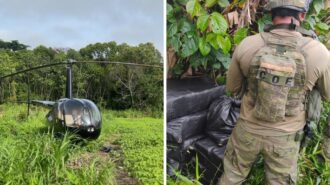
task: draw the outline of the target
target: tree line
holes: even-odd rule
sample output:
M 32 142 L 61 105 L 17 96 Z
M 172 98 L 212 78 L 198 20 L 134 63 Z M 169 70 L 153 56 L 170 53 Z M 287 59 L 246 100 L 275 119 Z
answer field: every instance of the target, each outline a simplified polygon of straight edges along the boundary
M 114 109 L 126 109 L 130 108 L 139 109 L 143 109 L 162 110 L 163 104 L 163 71 L 159 68 L 150 68 L 121 65 L 97 64 L 75 64 L 73 67 L 73 96 L 75 97 L 91 99 L 99 105 L 103 107 Z M 160 52 L 150 43 L 141 44 L 137 46 L 131 46 L 127 44 L 118 44 L 114 41 L 110 42 L 90 44 L 78 50 L 62 48 L 52 48 L 43 46 L 39 46 L 33 49 L 28 49 L 28 46 L 22 44 L 17 41 L 7 42 L 0 40 L 0 76 L 6 75 L 14 72 L 36 66 L 58 62 L 63 62 L 69 59 L 80 61 L 105 61 L 128 62 L 144 64 L 162 65 L 162 58 Z M 32 71 L 27 73 L 4 79 L 0 83 L 0 103 L 22 101 L 26 101 L 29 88 L 31 93 L 31 99 L 54 100 L 65 97 L 65 90 L 66 74 L 65 65 Z

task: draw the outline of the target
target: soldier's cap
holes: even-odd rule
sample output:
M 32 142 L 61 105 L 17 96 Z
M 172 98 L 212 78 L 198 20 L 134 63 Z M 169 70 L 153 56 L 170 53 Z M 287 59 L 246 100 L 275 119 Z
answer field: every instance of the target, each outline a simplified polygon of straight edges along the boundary
M 269 0 L 265 7 L 264 6 L 265 11 L 270 11 L 277 8 L 285 8 L 295 10 L 299 12 L 301 12 L 305 13 L 308 11 L 310 4 L 312 0 Z

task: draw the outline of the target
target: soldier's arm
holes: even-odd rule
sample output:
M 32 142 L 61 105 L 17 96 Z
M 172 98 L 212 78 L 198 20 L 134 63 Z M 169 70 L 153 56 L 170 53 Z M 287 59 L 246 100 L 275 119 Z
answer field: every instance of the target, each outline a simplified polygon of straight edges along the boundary
M 323 100 L 326 101 L 330 102 L 330 57 L 329 60 L 329 65 L 328 65 L 326 70 L 324 71 L 322 75 L 317 81 L 317 87 L 321 95 Z
M 240 47 L 238 46 L 235 50 L 233 54 L 232 60 L 230 64 L 229 68 L 227 72 L 226 81 L 226 91 L 233 95 L 237 95 L 240 92 L 242 85 L 244 77 L 242 71 L 241 71 L 239 62 L 238 57 L 239 59 L 238 54 Z
M 320 93 L 323 101 L 330 102 L 330 56 L 329 58 L 329 64 L 324 71 L 321 77 L 317 80 L 316 87 Z
M 328 63 L 324 69 L 324 70 L 321 77 L 317 80 L 317 87 L 324 101 L 330 102 L 330 53 L 328 52 L 323 55 L 326 63 Z M 327 125 L 325 129 L 325 135 L 323 141 L 323 153 L 326 161 L 330 164 L 330 115 L 329 113 L 327 121 Z
M 309 90 L 312 90 L 314 85 L 318 89 L 324 101 L 330 101 L 330 53 L 326 47 L 318 41 L 314 40 L 313 41 L 308 43 L 303 49 L 305 51 L 306 55 L 306 61 L 310 61 L 309 62 L 307 66 L 307 73 L 309 77 L 307 84 L 306 84 Z

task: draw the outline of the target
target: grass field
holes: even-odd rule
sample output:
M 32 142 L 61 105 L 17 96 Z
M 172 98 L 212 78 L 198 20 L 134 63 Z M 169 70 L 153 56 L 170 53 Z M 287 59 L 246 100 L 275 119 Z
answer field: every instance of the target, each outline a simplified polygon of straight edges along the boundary
M 154 118 L 146 117 L 142 112 L 132 111 L 102 111 L 103 123 L 102 132 L 100 138 L 94 141 L 90 141 L 74 142 L 76 137 L 69 133 L 67 133 L 60 137 L 55 137 L 56 133 L 45 121 L 45 116 L 48 110 L 38 107 L 33 107 L 30 117 L 26 117 L 26 106 L 20 105 L 7 105 L 0 105 L 0 184 L 85 184 L 91 185 L 98 184 L 162 184 L 163 178 L 163 123 L 162 118 Z M 104 146 L 111 146 L 112 150 L 109 154 L 99 150 Z

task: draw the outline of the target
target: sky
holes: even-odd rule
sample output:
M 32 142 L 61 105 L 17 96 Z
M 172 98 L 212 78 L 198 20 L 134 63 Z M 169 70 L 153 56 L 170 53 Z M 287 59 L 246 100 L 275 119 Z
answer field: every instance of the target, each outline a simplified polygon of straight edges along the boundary
M 0 0 L 0 39 L 6 41 L 17 40 L 21 43 L 31 46 L 33 48 L 39 45 L 44 45 L 48 47 L 55 47 L 79 49 L 91 43 L 115 41 L 119 44 L 124 43 L 135 46 L 141 43 L 151 42 L 163 54 L 163 0 L 31 0 L 27 1 L 23 0 Z

